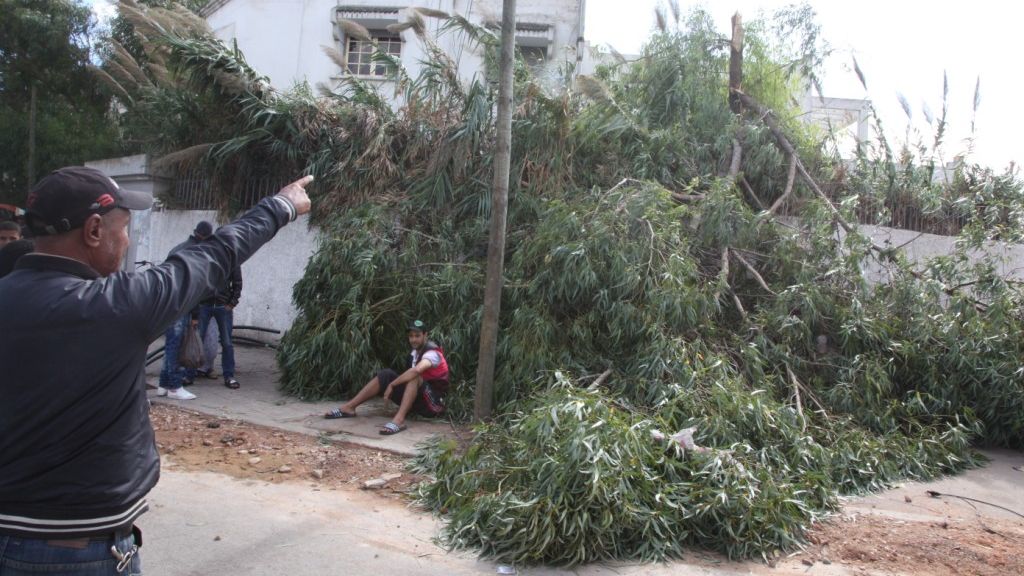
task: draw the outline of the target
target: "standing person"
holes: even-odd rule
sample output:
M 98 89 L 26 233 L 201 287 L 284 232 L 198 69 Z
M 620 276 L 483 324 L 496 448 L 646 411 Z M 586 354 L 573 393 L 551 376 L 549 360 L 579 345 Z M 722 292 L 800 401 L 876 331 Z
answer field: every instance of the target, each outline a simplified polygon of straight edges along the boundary
M 248 258 L 290 221 L 309 211 L 310 201 L 303 188 L 313 177 L 302 178 L 261 202 L 234 223 L 222 227 L 211 240 L 181 250 L 161 265 L 136 273 L 119 270 L 129 243 L 130 210 L 146 210 L 153 200 L 148 194 L 126 191 L 96 169 L 73 167 L 51 172 L 32 188 L 27 203 L 31 228 L 35 234 L 36 252 L 22 257 L 12 273 L 0 280 L 0 364 L 5 370 L 0 382 L 0 574 L 40 571 L 70 576 L 141 572 L 138 530 L 132 524 L 147 508 L 145 497 L 159 477 L 159 458 L 148 413 L 144 368 L 148 344 L 223 283 L 234 266 Z
M 238 389 L 241 385 L 235 377 L 235 363 L 232 340 L 233 318 L 233 310 L 237 305 L 240 299 L 242 288 L 242 274 L 240 265 L 234 268 L 226 283 L 221 286 L 212 297 L 201 304 L 199 312 L 199 326 L 200 334 L 206 334 L 211 317 L 215 320 L 220 338 L 222 370 L 224 379 L 224 385 L 230 389 Z
M 7 244 L 22 239 L 21 226 L 16 222 L 7 220 L 0 222 L 0 248 Z
M 18 259 L 25 254 L 31 253 L 34 249 L 34 244 L 31 240 L 25 239 L 20 239 L 4 244 L 0 249 L 0 278 L 4 277 L 12 271 Z
M 160 374 L 157 395 L 179 400 L 188 400 L 195 399 L 196 395 L 183 388 L 191 384 L 195 376 L 195 370 L 182 367 L 179 362 L 179 355 L 181 346 L 185 333 L 199 322 L 199 308 L 194 308 L 165 330 L 163 367 Z M 194 246 L 210 237 L 213 232 L 212 224 L 207 221 L 200 221 L 196 226 L 191 236 L 170 250 L 168 258 L 185 249 Z
M 406 429 L 405 419 L 410 411 L 415 409 L 416 413 L 428 417 L 440 416 L 444 409 L 443 399 L 449 387 L 449 372 L 443 349 L 434 342 L 430 341 L 427 326 L 423 321 L 416 320 L 408 325 L 407 338 L 412 349 L 409 360 L 409 368 L 400 375 L 390 369 L 382 369 L 365 385 L 356 396 L 346 403 L 324 415 L 326 419 L 351 418 L 356 416 L 356 407 L 376 396 L 387 398 L 400 407 L 394 417 L 378 431 L 382 435 L 394 435 Z

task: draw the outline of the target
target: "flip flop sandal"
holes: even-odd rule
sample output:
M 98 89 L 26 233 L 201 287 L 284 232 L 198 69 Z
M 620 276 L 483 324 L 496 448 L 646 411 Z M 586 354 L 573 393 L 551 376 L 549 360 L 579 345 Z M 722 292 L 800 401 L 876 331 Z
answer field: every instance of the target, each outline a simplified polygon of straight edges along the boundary
M 380 435 L 393 435 L 398 433 L 406 429 L 406 425 L 398 425 L 393 422 L 389 422 L 385 424 L 379 432 Z
M 355 418 L 357 415 L 354 413 L 346 413 L 338 409 L 334 409 L 324 414 L 324 419 L 336 419 Z

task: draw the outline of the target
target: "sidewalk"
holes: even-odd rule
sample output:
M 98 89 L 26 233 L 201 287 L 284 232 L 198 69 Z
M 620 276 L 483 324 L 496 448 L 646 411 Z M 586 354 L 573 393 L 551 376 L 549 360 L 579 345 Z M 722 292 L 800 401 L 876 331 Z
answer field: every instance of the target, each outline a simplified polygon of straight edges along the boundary
M 260 425 L 348 442 L 410 456 L 415 454 L 417 445 L 432 435 L 453 433 L 450 423 L 444 420 L 428 420 L 409 417 L 406 431 L 390 436 L 381 436 L 378 432 L 381 426 L 389 421 L 395 410 L 394 405 L 381 399 L 372 400 L 359 408 L 357 418 L 329 420 L 322 418 L 325 412 L 338 406 L 340 402 L 306 402 L 282 394 L 278 389 L 279 374 L 274 349 L 235 344 L 236 377 L 241 383 L 241 389 L 232 390 L 225 387 L 221 378 L 215 380 L 199 378 L 188 389 L 198 397 L 194 400 L 182 401 L 157 396 L 156 391 L 162 360 L 154 362 L 146 368 L 147 381 L 152 389 L 147 392 L 152 402 L 177 406 L 226 419 L 234 419 Z M 149 349 L 154 350 L 163 345 L 158 339 Z M 220 376 L 219 355 L 214 371 Z

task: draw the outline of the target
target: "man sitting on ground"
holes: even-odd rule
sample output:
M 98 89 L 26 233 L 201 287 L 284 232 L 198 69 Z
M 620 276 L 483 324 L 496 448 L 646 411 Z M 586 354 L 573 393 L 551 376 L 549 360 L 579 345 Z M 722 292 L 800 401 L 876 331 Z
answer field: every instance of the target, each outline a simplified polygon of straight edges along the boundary
M 389 399 L 399 406 L 397 413 L 379 432 L 383 435 L 394 435 L 406 429 L 405 419 L 411 409 L 422 416 L 433 417 L 441 414 L 444 409 L 443 398 L 449 387 L 448 367 L 442 348 L 428 339 L 428 331 L 425 322 L 417 320 L 408 326 L 408 338 L 411 348 L 409 368 L 399 376 L 394 370 L 384 369 L 377 373 L 354 398 L 323 416 L 328 419 L 356 417 L 356 407 L 376 396 L 381 396 Z

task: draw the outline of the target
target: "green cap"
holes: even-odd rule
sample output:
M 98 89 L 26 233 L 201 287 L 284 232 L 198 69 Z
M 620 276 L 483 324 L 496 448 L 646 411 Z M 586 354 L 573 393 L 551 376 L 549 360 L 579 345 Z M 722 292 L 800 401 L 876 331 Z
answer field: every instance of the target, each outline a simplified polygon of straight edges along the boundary
M 426 323 L 420 320 L 415 320 L 410 322 L 407 329 L 411 331 L 427 332 L 427 327 Z

